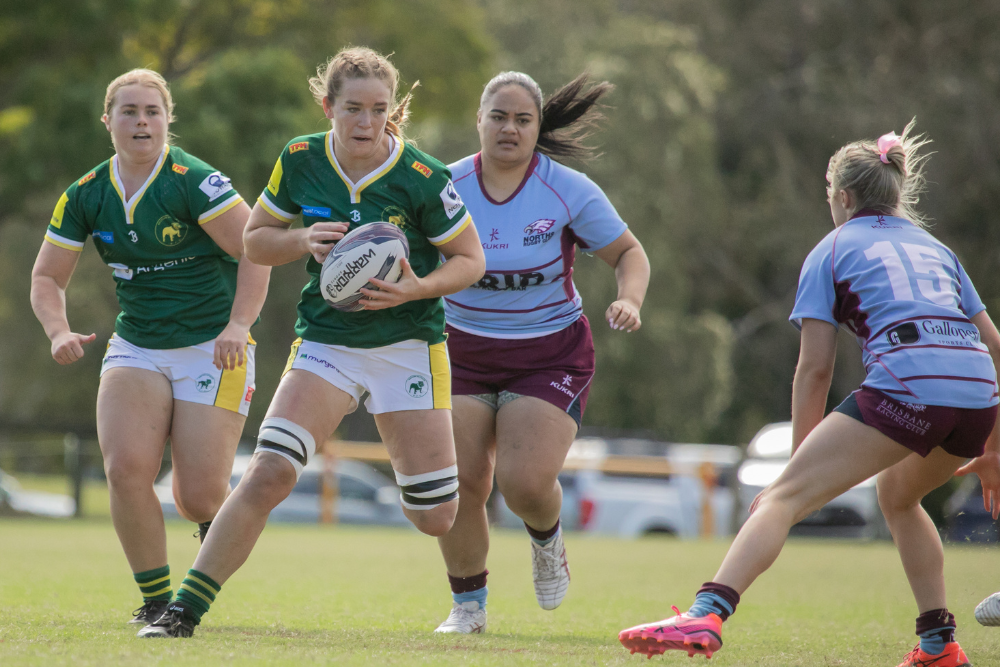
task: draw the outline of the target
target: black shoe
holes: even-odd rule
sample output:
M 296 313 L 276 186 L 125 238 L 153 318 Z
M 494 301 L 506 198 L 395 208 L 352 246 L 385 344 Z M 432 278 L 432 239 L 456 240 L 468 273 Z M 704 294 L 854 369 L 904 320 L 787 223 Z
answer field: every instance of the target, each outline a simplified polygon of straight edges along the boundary
M 154 600 L 145 601 L 143 605 L 132 613 L 133 618 L 127 622 L 130 624 L 136 624 L 147 625 L 157 620 L 164 612 L 170 603 L 170 600 Z
M 137 637 L 144 638 L 188 638 L 192 637 L 194 629 L 198 622 L 186 614 L 186 608 L 176 603 L 171 603 L 157 621 L 147 625 L 137 633 Z
M 198 524 L 199 531 L 193 535 L 199 537 L 202 544 L 203 544 L 207 536 L 208 531 L 212 523 L 212 521 L 202 523 Z

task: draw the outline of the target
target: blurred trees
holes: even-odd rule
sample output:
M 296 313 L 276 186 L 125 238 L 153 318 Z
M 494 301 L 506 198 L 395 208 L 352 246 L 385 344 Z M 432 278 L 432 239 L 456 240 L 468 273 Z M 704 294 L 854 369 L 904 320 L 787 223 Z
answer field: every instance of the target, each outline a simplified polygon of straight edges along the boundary
M 248 201 L 262 189 L 279 149 L 295 134 L 324 130 L 325 122 L 304 81 L 323 60 L 345 44 L 364 44 L 394 54 L 407 86 L 419 78 L 412 135 L 433 155 L 450 162 L 479 149 L 473 119 L 483 84 L 500 69 L 522 69 L 535 77 L 548 94 L 583 70 L 614 83 L 602 129 L 590 140 L 604 155 L 587 164 L 575 164 L 602 186 L 650 253 L 654 273 L 640 332 L 609 332 L 602 313 L 616 294 L 612 272 L 598 260 L 581 255 L 575 273 L 597 341 L 599 367 L 584 425 L 594 428 L 638 430 L 671 439 L 745 442 L 763 423 L 788 418 L 798 336 L 787 320 L 802 259 L 831 226 L 824 193 L 826 161 L 836 148 L 850 140 L 900 130 L 912 116 L 935 141 L 925 208 L 937 222 L 933 231 L 960 255 L 991 311 L 1000 308 L 999 231 L 992 219 L 1000 200 L 1000 9 L 993 0 L 850 2 L 846 0 L 441 0 L 217 0 L 107 0 L 91 2 L 13 0 L 0 6 L 0 341 L 0 427 L 91 429 L 101 350 L 96 342 L 82 363 L 57 368 L 27 302 L 28 273 L 54 202 L 65 185 L 111 154 L 110 140 L 99 120 L 105 85 L 131 66 L 153 66 L 168 75 L 178 104 L 177 143 L 231 175 Z M 258 338 L 258 396 L 246 432 L 253 433 L 278 379 L 304 274 L 297 264 L 276 269 Z M 69 292 L 70 320 L 77 331 L 109 336 L 117 308 L 109 273 L 88 248 Z M 863 376 L 855 343 L 843 337 L 831 404 L 855 387 Z

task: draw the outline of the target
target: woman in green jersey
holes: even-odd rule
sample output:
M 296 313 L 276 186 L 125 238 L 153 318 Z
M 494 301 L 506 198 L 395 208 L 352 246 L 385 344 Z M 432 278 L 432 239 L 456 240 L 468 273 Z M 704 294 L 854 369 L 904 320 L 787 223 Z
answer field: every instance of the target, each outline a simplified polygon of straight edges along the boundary
M 176 597 L 162 618 L 140 631 L 139 636 L 190 636 L 224 583 L 243 564 L 264 527 L 269 512 L 290 493 L 308 460 L 368 391 L 367 408 L 373 414 L 394 466 L 406 516 L 424 533 L 439 537 L 450 529 L 457 510 L 457 468 L 451 422 L 450 372 L 444 333 L 443 295 L 457 292 L 480 279 L 486 266 L 478 236 L 444 165 L 406 142 L 400 132 L 409 96 L 395 104 L 398 74 L 388 59 L 364 47 L 341 51 L 309 82 L 333 129 L 329 132 L 294 138 L 282 153 L 249 221 L 244 239 L 250 258 L 264 265 L 280 265 L 309 256 L 306 268 L 311 276 L 298 305 L 297 340 L 259 433 L 257 451 L 245 476 L 220 511 L 212 531 Z M 366 291 L 365 310 L 350 313 L 333 310 L 323 300 L 317 284 L 322 263 L 334 243 L 352 228 L 378 221 L 397 223 L 407 237 L 411 253 L 398 284 L 377 283 L 381 291 Z M 288 229 L 292 219 L 302 213 L 302 229 Z
M 115 155 L 79 179 L 59 198 L 32 273 L 31 304 L 51 343 L 52 357 L 63 366 L 79 360 L 97 336 L 73 333 L 66 316 L 65 292 L 87 237 L 91 237 L 103 261 L 113 268 L 121 311 L 103 361 L 97 404 L 97 429 L 110 491 L 112 519 L 144 601 L 131 622 L 150 623 L 164 611 L 172 595 L 162 512 L 153 488 L 167 438 L 171 439 L 175 503 L 181 515 L 199 524 L 202 539 L 228 494 L 232 464 L 254 388 L 254 344 L 248 333 L 265 299 L 270 268 L 255 265 L 244 257 L 242 235 L 250 210 L 226 177 L 204 162 L 167 143 L 173 104 L 165 79 L 151 70 L 133 70 L 115 79 L 107 89 L 103 120 L 115 146 Z

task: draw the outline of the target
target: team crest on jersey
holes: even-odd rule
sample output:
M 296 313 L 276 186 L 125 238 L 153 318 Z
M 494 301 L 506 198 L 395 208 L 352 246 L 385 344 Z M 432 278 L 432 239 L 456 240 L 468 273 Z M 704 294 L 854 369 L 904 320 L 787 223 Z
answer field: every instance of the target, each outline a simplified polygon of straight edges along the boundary
M 214 200 L 233 189 L 229 178 L 217 171 L 206 177 L 198 188 L 207 195 L 210 202 Z
M 190 167 L 179 165 L 175 163 L 172 166 L 172 171 L 182 175 L 186 174 Z
M 89 181 L 94 179 L 96 176 L 96 172 L 92 171 L 78 181 L 78 186 L 81 186 Z
M 309 146 L 308 142 L 297 142 L 289 146 L 289 153 L 292 154 L 298 151 L 304 150 L 308 150 Z
M 391 205 L 382 210 L 381 219 L 390 223 L 404 230 L 408 221 L 405 211 L 401 208 L 395 205 Z
M 185 237 L 188 230 L 188 226 L 174 219 L 167 215 L 160 218 L 156 223 L 154 229 L 154 234 L 158 242 L 163 245 L 168 247 L 178 245 Z
M 426 178 L 429 178 L 433 172 L 430 168 L 416 160 L 411 166 L 420 173 Z
M 537 245 L 547 242 L 555 235 L 555 232 L 550 231 L 555 224 L 556 221 L 552 219 L 539 219 L 525 227 L 524 232 L 526 235 L 523 241 L 523 246 L 526 247 Z

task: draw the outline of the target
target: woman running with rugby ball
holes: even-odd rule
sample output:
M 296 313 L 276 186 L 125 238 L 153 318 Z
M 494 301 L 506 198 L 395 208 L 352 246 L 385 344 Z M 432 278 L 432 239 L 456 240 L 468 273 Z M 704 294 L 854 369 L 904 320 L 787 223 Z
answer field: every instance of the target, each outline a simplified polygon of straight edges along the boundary
M 270 180 L 253 211 L 244 237 L 250 258 L 265 265 L 281 265 L 310 255 L 306 268 L 312 277 L 302 293 L 295 330 L 301 337 L 293 345 L 286 369 L 260 430 L 257 449 L 245 476 L 228 500 L 176 598 L 161 619 L 139 632 L 140 636 L 189 637 L 227 579 L 243 564 L 263 529 L 271 509 L 288 496 L 310 458 L 368 391 L 367 408 L 373 414 L 395 469 L 406 516 L 424 533 L 440 537 L 451 528 L 459 501 L 451 418 L 450 375 L 441 296 L 459 291 L 482 276 L 485 264 L 476 231 L 444 165 L 405 142 L 401 132 L 410 95 L 396 104 L 398 73 L 388 59 L 364 47 L 340 51 L 309 83 L 332 126 L 332 131 L 293 139 L 279 157 Z M 319 291 L 319 273 L 333 243 L 355 227 L 381 221 L 396 223 L 406 234 L 411 254 L 398 283 L 375 281 L 381 290 L 366 290 L 365 309 L 356 313 L 330 309 Z M 288 227 L 297 214 L 303 214 L 303 228 L 293 230 Z
M 113 269 L 121 312 L 103 361 L 97 404 L 97 429 L 109 486 L 113 523 L 145 602 L 130 622 L 146 624 L 161 616 L 172 596 L 162 511 L 153 489 L 167 438 L 171 439 L 174 495 L 179 514 L 199 524 L 201 540 L 228 494 L 232 464 L 254 388 L 254 344 L 248 333 L 264 303 L 270 269 L 255 265 L 245 258 L 242 237 L 250 210 L 224 174 L 167 142 L 174 106 L 165 80 L 155 71 L 136 69 L 116 78 L 107 88 L 103 119 L 117 153 L 69 187 L 58 201 L 33 270 L 31 294 L 32 308 L 52 342 L 52 356 L 63 366 L 79 360 L 96 336 L 73 333 L 66 316 L 65 292 L 87 238 L 91 236 L 101 259 Z
M 619 294 L 604 315 L 612 329 L 632 332 L 640 327 L 639 313 L 649 281 L 649 264 L 643 249 L 599 187 L 586 177 L 551 158 L 591 156 L 579 131 L 590 129 L 598 118 L 593 105 L 613 87 L 605 82 L 584 91 L 588 77 L 582 75 L 553 94 L 544 104 L 538 84 L 526 74 L 505 71 L 492 79 L 483 92 L 477 120 L 482 152 L 451 165 L 455 186 L 482 229 L 488 267 L 483 280 L 446 300 L 453 378 L 454 421 L 461 502 L 453 530 L 439 539 L 453 593 L 453 610 L 436 632 L 477 633 L 485 630 L 489 537 L 486 507 L 494 476 L 508 506 L 522 519 L 531 538 L 534 587 L 541 608 L 556 609 L 567 592 L 570 576 L 559 521 L 563 493 L 557 478 L 582 419 L 595 363 L 590 327 L 572 279 L 575 245 L 595 254 L 615 270 Z
M 878 501 L 891 531 L 919 611 L 915 626 L 920 642 L 899 667 L 962 667 L 970 663 L 954 638 L 955 620 L 946 608 L 942 544 L 932 521 L 920 504 L 921 498 L 959 472 L 988 471 L 983 480 L 998 480 L 1000 440 L 996 425 L 998 399 L 995 368 L 1000 361 L 1000 335 L 955 254 L 926 231 L 914 207 L 923 188 L 925 156 L 917 153 L 926 140 L 910 136 L 913 121 L 899 138 L 892 132 L 877 140 L 853 142 L 836 151 L 827 168 L 828 198 L 835 227 L 804 260 L 791 321 L 801 329 L 800 356 L 793 383 L 792 423 L 794 455 L 780 477 L 760 494 L 716 576 L 699 590 L 692 607 L 684 614 L 623 630 L 618 637 L 625 647 L 651 656 L 672 648 L 709 656 L 721 647 L 722 623 L 734 612 L 742 594 L 777 558 L 792 526 L 848 489 L 877 474 Z M 862 345 L 867 376 L 861 386 L 825 419 L 823 415 L 835 362 L 838 325 L 844 325 Z

